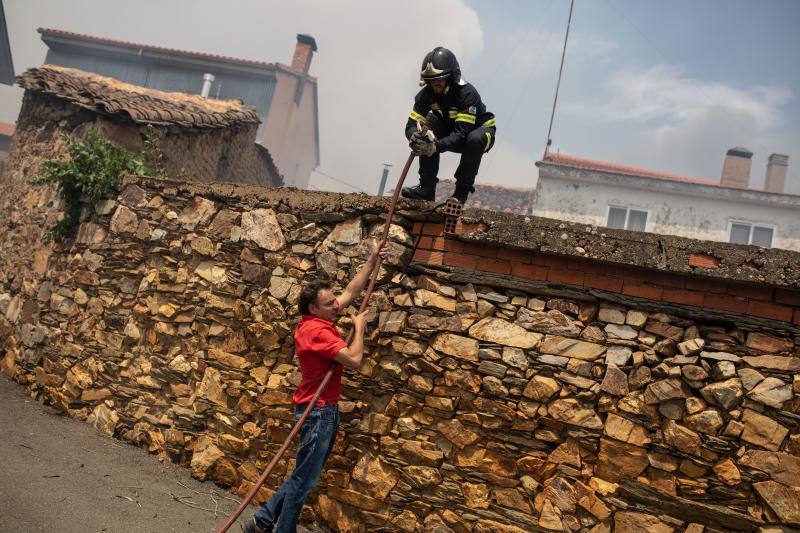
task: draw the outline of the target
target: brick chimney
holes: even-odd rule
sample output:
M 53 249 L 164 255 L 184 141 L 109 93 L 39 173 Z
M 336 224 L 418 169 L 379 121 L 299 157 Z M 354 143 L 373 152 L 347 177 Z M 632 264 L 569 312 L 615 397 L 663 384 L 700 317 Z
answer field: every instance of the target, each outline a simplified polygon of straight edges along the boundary
M 735 147 L 728 150 L 726 156 L 723 167 L 721 178 L 721 185 L 727 187 L 748 188 L 749 184 L 749 177 L 753 152 L 743 147 Z
M 297 42 L 292 62 L 291 68 L 306 75 L 309 71 L 314 52 L 317 51 L 317 46 L 315 40 L 312 36 L 305 34 L 297 34 Z
M 774 153 L 769 156 L 767 165 L 765 189 L 767 192 L 780 193 L 784 192 L 785 181 L 788 164 L 788 155 Z

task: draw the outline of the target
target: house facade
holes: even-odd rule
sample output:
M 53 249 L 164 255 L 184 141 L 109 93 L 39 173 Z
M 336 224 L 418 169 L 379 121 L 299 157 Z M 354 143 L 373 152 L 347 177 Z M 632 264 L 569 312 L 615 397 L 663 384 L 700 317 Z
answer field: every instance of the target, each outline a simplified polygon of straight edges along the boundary
M 307 186 L 311 172 L 320 162 L 318 123 L 317 80 L 308 74 L 316 45 L 314 37 L 298 34 L 292 65 L 264 62 L 134 43 L 52 29 L 39 28 L 39 32 L 48 49 L 45 63 L 74 68 L 112 78 L 134 85 L 166 92 L 181 92 L 221 100 L 241 100 L 247 105 L 256 109 L 261 122 L 255 140 L 269 151 L 286 184 L 302 188 Z
M 705 180 L 556 153 L 548 154 L 536 164 L 539 169 L 539 179 L 533 202 L 533 213 L 539 216 L 608 227 L 740 244 L 749 244 L 800 251 L 800 195 L 786 194 L 783 190 L 789 156 L 774 153 L 769 158 L 765 191 L 749 188 L 750 159 L 753 153 L 739 147 L 728 150 L 720 181 Z
M 15 129 L 15 124 L 12 123 L 0 122 L 0 175 L 4 169 L 7 158 L 10 151 L 11 144 Z
M 256 110 L 237 101 L 212 100 L 195 95 L 147 89 L 81 70 L 50 65 L 27 70 L 18 77 L 18 84 L 26 90 L 16 126 L 5 181 L 14 182 L 36 174 L 43 163 L 42 153 L 57 153 L 61 134 L 83 139 L 90 129 L 129 151 L 147 156 L 147 142 L 156 146 L 160 157 L 154 162 L 169 178 L 199 182 L 229 182 L 274 187 L 282 186 L 281 177 L 267 151 L 255 142 L 259 119 Z

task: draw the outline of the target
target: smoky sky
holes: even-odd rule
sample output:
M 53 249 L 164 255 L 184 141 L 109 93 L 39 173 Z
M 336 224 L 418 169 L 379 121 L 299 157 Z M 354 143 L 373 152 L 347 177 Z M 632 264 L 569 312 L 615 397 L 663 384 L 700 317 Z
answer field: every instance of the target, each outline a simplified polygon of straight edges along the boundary
M 447 46 L 457 53 L 466 79 L 477 86 L 489 110 L 497 114 L 498 132 L 496 145 L 482 163 L 478 181 L 518 187 L 535 186 L 537 170 L 533 163 L 542 155 L 566 20 L 566 1 L 489 3 L 478 0 L 409 0 L 402 2 L 341 0 L 237 1 L 184 0 L 123 2 L 119 0 L 6 0 L 5 5 L 16 73 L 43 63 L 46 49 L 35 28 L 46 27 L 141 43 L 271 62 L 290 63 L 298 32 L 313 35 L 319 45 L 309 72 L 319 80 L 320 173 L 312 175 L 311 185 L 318 189 L 376 193 L 383 163 L 393 164 L 387 189 L 391 189 L 409 152 L 402 131 L 418 87 L 418 68 L 425 53 L 437 45 Z M 791 155 L 787 191 L 800 193 L 800 160 L 800 128 L 786 111 L 797 106 L 796 89 L 774 79 L 763 83 L 711 79 L 671 63 L 659 55 L 636 56 L 623 34 L 589 12 L 600 4 L 576 2 L 576 11 L 553 134 L 555 148 L 572 154 L 718 180 L 726 148 L 743 144 L 755 152 L 751 185 L 762 186 L 767 154 L 777 152 Z M 23 91 L 0 85 L 0 120 L 15 121 Z M 443 154 L 440 178 L 451 176 L 457 164 L 457 154 Z M 407 180 L 416 181 L 415 168 Z

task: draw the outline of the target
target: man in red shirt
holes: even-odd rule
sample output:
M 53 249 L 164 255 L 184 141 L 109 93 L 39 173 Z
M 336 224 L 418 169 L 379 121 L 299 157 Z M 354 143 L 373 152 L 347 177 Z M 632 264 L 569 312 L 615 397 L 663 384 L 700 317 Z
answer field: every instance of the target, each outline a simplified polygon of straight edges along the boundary
M 343 368 L 358 369 L 362 361 L 367 312 L 352 316 L 354 332 L 353 339 L 349 347 L 334 325 L 340 309 L 346 308 L 363 290 L 379 257 L 385 258 L 386 250 L 375 245 L 368 259 L 338 298 L 334 296 L 331 283 L 326 281 L 313 281 L 304 287 L 299 296 L 299 307 L 302 318 L 294 334 L 296 355 L 300 363 L 301 381 L 293 396 L 297 421 L 333 363 L 337 363 L 333 376 L 319 397 L 301 429 L 295 469 L 267 503 L 262 505 L 252 519 L 243 526 L 244 533 L 295 533 L 298 516 L 306 499 L 315 486 L 334 444 L 339 423 L 338 403 Z

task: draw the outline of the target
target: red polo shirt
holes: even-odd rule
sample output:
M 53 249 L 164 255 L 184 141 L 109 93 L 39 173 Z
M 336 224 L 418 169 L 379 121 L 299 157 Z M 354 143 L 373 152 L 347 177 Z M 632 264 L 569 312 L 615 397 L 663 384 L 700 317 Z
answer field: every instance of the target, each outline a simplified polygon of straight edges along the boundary
M 310 401 L 331 365 L 337 353 L 347 345 L 332 322 L 310 315 L 303 315 L 301 321 L 298 325 L 294 334 L 296 355 L 299 361 L 302 379 L 293 396 L 293 403 L 298 404 L 304 404 Z M 343 366 L 339 364 L 332 377 L 316 402 L 318 406 L 323 406 L 327 403 L 336 404 L 340 397 L 340 385 L 343 372 Z

